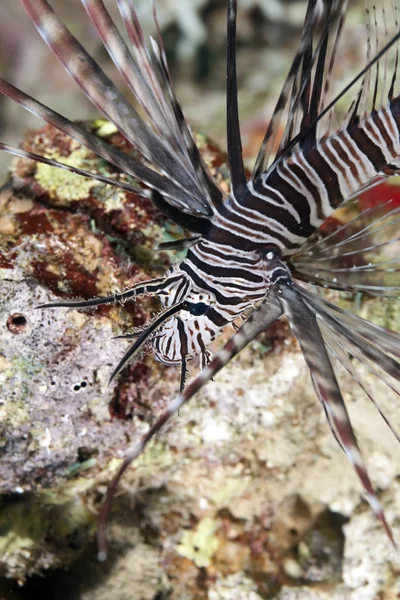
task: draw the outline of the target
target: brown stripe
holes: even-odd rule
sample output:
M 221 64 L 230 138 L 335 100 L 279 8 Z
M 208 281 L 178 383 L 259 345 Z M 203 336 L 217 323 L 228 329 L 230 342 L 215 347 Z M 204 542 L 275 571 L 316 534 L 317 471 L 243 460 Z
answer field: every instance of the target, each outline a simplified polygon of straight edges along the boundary
M 360 126 L 355 127 L 351 127 L 348 131 L 349 134 L 362 153 L 367 157 L 374 167 L 377 172 L 381 171 L 383 167 L 386 163 L 386 160 L 379 146 L 362 130 Z
M 312 197 L 315 203 L 317 215 L 320 220 L 324 220 L 325 218 L 322 209 L 321 197 L 317 187 L 312 183 L 308 176 L 306 171 L 299 165 L 295 164 L 290 164 L 290 168 L 293 172 L 298 178 L 310 194 Z
M 359 176 L 355 165 L 352 160 L 352 155 L 348 152 L 343 147 L 340 142 L 341 141 L 343 145 L 345 145 L 347 150 L 349 150 L 348 146 L 345 139 L 339 134 L 331 138 L 330 142 L 333 148 L 337 153 L 339 157 L 350 169 L 351 173 L 356 180 L 359 181 Z M 343 173 L 350 188 L 352 187 L 350 182 L 349 182 L 345 173 Z
M 323 148 L 323 152 L 331 162 L 336 170 L 336 172 L 341 174 L 350 190 L 352 188 L 347 172 L 344 166 L 340 163 L 339 158 L 342 158 L 346 165 L 347 161 L 347 157 L 344 153 L 344 157 L 341 157 L 339 152 L 336 155 L 336 148 L 331 148 L 328 143 L 324 143 Z M 334 138 L 330 138 L 329 142 L 333 147 Z M 343 155 L 343 151 L 341 148 L 341 152 Z
M 396 157 L 396 152 L 394 147 L 393 142 L 383 122 L 383 115 L 374 110 L 371 115 L 372 118 L 383 138 L 390 153 L 392 157 Z
M 320 146 L 321 150 L 314 148 L 304 153 L 304 157 L 312 168 L 315 170 L 325 187 L 328 197 L 330 205 L 335 208 L 344 200 L 341 192 L 337 175 L 330 165 L 324 158 L 321 152 L 326 150 L 326 142 L 322 142 Z

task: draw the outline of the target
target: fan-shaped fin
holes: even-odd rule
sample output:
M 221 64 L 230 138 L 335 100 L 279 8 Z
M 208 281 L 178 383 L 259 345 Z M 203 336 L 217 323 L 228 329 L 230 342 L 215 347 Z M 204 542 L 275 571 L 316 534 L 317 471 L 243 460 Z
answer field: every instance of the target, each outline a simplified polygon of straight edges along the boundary
M 172 88 L 167 68 L 164 62 L 164 54 L 153 39 L 153 65 L 143 41 L 143 35 L 136 39 L 136 43 L 133 47 L 133 57 L 107 11 L 102 0 L 82 0 L 85 7 L 114 63 L 126 80 L 133 93 L 150 118 L 151 122 L 158 132 L 162 139 L 166 139 L 174 151 L 180 156 L 188 171 L 193 173 L 194 177 L 199 183 L 199 187 L 207 198 L 211 192 L 215 199 L 222 194 L 201 159 L 199 153 Z M 137 29 L 140 25 L 136 17 Z M 132 14 L 136 14 L 132 5 Z
M 325 342 L 328 349 L 332 355 L 342 366 L 360 387 L 379 413 L 382 418 L 394 435 L 398 442 L 400 442 L 400 435 L 393 426 L 389 418 L 381 408 L 378 403 L 373 393 L 368 387 L 361 376 L 357 371 L 351 358 L 352 356 L 346 344 L 336 336 L 324 322 L 320 322 L 319 326 Z
M 379 82 L 379 65 L 382 60 L 386 62 L 388 52 L 394 48 L 396 67 L 398 62 L 398 41 L 400 37 L 397 20 L 397 8 L 395 20 L 396 33 L 390 38 L 385 27 L 385 44 L 381 46 L 375 23 L 377 14 L 375 9 L 372 26 L 367 24 L 367 65 L 327 104 L 327 90 L 323 83 L 327 76 L 331 78 L 334 65 L 337 56 L 338 42 L 344 30 L 343 26 L 348 3 L 344 0 L 328 1 L 322 0 L 321 4 L 326 12 L 325 28 L 317 38 L 317 28 L 321 20 L 321 13 L 316 10 L 319 3 L 309 0 L 307 13 L 300 45 L 279 99 L 258 156 L 252 177 L 254 182 L 264 174 L 277 167 L 279 162 L 288 158 L 296 145 L 312 146 L 336 132 L 332 130 L 332 112 L 337 103 L 361 80 L 361 88 L 356 94 L 342 127 L 349 127 L 357 124 L 360 118 L 365 118 L 378 104 L 379 91 L 382 98 L 388 96 L 390 100 L 396 98 L 394 90 L 396 77 L 393 73 L 390 90 L 386 93 L 387 74 L 383 79 L 383 84 Z M 285 132 L 274 161 L 268 165 L 273 145 L 273 139 L 284 116 L 284 110 L 288 110 Z M 315 50 L 311 52 L 314 36 L 318 39 Z M 328 122 L 323 131 L 321 124 L 325 116 Z M 384 23 L 386 12 L 382 11 Z
M 316 241 L 310 240 L 291 258 L 294 277 L 322 286 L 351 291 L 360 291 L 374 295 L 389 296 L 396 296 L 400 290 L 399 274 L 400 270 L 400 261 L 394 253 L 396 245 L 400 243 L 400 207 L 391 207 L 390 201 L 379 206 L 367 209 L 327 236 Z
M 193 208 L 194 197 L 166 177 L 156 172 L 129 155 L 109 145 L 105 141 L 64 117 L 31 97 L 4 80 L 0 78 L 0 92 L 24 107 L 24 108 L 73 138 L 121 170 L 133 176 L 139 181 L 160 192 L 169 202 L 180 210 L 186 212 L 191 212 L 196 215 L 204 214 L 204 209 L 199 206 L 199 210 Z M 209 208 L 206 212 L 207 216 L 211 214 Z
M 381 505 L 374 489 L 363 461 L 344 401 L 314 312 L 304 303 L 298 289 L 292 287 L 284 282 L 279 287 L 285 313 L 288 317 L 293 332 L 298 340 L 311 375 L 315 390 L 326 411 L 328 422 L 349 460 L 352 464 L 362 484 L 372 509 L 384 528 L 392 544 L 396 547 L 392 532 L 386 521 Z
M 276 163 L 288 156 L 293 149 L 298 143 L 305 144 L 307 140 L 307 136 L 314 131 L 316 126 L 337 104 L 349 91 L 355 84 L 361 80 L 363 81 L 362 86 L 365 86 L 364 81 L 369 80 L 365 76 L 369 74 L 373 66 L 377 64 L 395 44 L 397 44 L 400 37 L 400 31 L 398 31 L 371 60 L 353 79 L 350 83 L 345 86 L 340 93 L 321 110 L 318 115 L 310 124 L 305 127 L 295 136 L 291 140 L 281 151 L 275 162 L 271 165 L 271 169 L 276 166 Z M 356 112 L 348 124 L 351 125 L 359 121 L 359 117 L 358 112 Z M 326 132 L 324 136 L 329 135 Z M 358 102 L 355 103 L 360 106 Z
M 189 158 L 205 196 L 211 199 L 212 204 L 217 205 L 222 201 L 222 193 L 203 161 L 173 90 L 164 48 L 156 13 L 155 0 L 153 0 L 153 15 L 158 33 L 158 44 L 151 38 L 153 63 L 145 45 L 143 33 L 132 0 L 117 0 L 123 22 L 129 38 L 132 44 L 132 51 L 144 78 L 147 82 L 150 89 L 153 89 L 155 96 L 161 105 L 174 132 L 176 139 Z
M 284 118 L 286 109 L 288 109 L 284 134 L 278 148 L 277 156 L 284 154 L 292 139 L 305 129 L 311 137 L 315 137 L 316 117 L 318 112 L 321 108 L 322 100 L 328 89 L 324 75 L 327 58 L 327 48 L 331 33 L 334 38 L 328 69 L 329 78 L 331 76 L 335 60 L 338 41 L 341 33 L 347 2 L 343 0 L 309 0 L 300 44 L 279 98 L 255 163 L 252 175 L 253 182 L 268 168 L 277 133 Z M 325 13 L 325 24 L 317 42 L 315 50 L 313 50 L 313 41 Z M 333 32 L 337 23 L 335 38 Z M 316 63 L 315 76 L 313 69 Z
M 166 141 L 155 134 L 126 100 L 112 82 L 62 23 L 58 19 L 46 0 L 22 0 L 39 32 L 57 56 L 69 73 L 75 80 L 95 106 L 116 126 L 143 156 L 158 167 L 164 174 L 190 192 L 194 196 L 193 207 L 205 211 L 210 210 L 200 189 L 191 172 Z
M 388 329 L 366 320 L 334 304 L 302 287 L 296 285 L 296 288 L 303 297 L 322 313 L 328 313 L 348 328 L 372 343 L 377 344 L 380 349 L 384 351 L 400 358 L 400 333 Z

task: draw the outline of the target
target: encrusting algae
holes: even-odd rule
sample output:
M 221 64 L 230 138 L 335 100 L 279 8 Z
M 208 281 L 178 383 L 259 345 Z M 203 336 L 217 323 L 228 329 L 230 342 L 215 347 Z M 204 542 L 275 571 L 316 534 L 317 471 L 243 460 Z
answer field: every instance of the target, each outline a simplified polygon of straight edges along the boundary
M 38 163 L 36 167 L 35 179 L 41 187 L 47 191 L 50 200 L 54 206 L 68 206 L 71 201 L 75 202 L 87 198 L 90 193 L 98 184 L 96 181 L 82 177 L 73 173 L 52 167 L 46 164 Z M 80 148 L 70 153 L 69 157 L 62 157 L 56 154 L 47 154 L 46 157 L 53 159 L 67 165 L 89 170 L 94 160 L 88 161 L 89 153 L 85 148 Z

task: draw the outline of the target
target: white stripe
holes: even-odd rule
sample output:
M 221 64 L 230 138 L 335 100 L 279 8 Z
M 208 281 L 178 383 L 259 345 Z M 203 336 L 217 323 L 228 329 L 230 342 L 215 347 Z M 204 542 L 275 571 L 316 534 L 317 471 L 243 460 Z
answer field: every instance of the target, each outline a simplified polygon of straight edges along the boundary
M 343 165 L 344 163 L 339 158 L 336 152 L 332 147 L 328 138 L 325 143 L 321 145 L 319 149 L 320 154 L 323 158 L 330 166 L 336 175 L 337 175 L 340 192 L 342 197 L 340 200 L 350 195 L 352 189 L 346 180 L 346 177 L 343 173 L 340 168 L 338 169 L 337 165 L 334 164 L 327 154 L 325 149 L 328 148 L 334 155 L 338 162 L 339 162 Z M 347 176 L 347 170 L 345 167 L 344 170 Z
M 240 235 L 248 240 L 250 236 L 255 241 L 259 241 L 265 244 L 272 243 L 283 249 L 287 249 L 285 245 L 271 235 L 261 231 L 260 233 L 246 226 L 243 226 L 235 222 L 235 224 L 239 229 L 241 233 L 232 230 L 232 221 L 219 215 L 218 218 L 218 227 L 220 227 L 232 234 Z M 290 242 L 294 244 L 301 244 L 305 241 L 305 237 L 295 235 L 280 223 L 274 219 L 267 219 L 268 225 L 273 234 L 274 231 L 284 237 Z M 254 223 L 254 226 L 257 227 L 258 223 Z
M 271 204 L 285 210 L 294 217 L 298 224 L 302 221 L 297 210 L 293 206 L 277 189 L 272 187 L 267 184 L 268 176 L 267 172 L 261 176 L 262 187 L 267 191 L 267 195 L 262 194 L 254 189 L 253 181 L 248 182 L 248 187 L 252 194 L 253 195 L 265 201 L 266 205 L 266 210 L 268 210 L 268 204 Z M 277 196 L 282 200 L 282 202 L 278 202 L 268 195 L 268 190 L 270 190 Z M 248 211 L 257 215 L 260 213 L 257 211 Z M 295 188 L 292 192 L 296 193 Z M 281 176 L 281 173 L 278 174 Z M 279 171 L 279 164 L 278 169 Z
M 393 145 L 395 152 L 395 156 L 392 158 L 397 158 L 400 154 L 400 141 L 398 128 L 395 120 L 394 119 L 390 108 L 386 108 L 379 112 L 380 116 L 385 128 L 389 135 Z
M 293 187 L 293 178 L 301 193 L 305 198 L 310 208 L 310 214 L 309 219 L 310 225 L 316 228 L 321 224 L 322 220 L 318 218 L 317 211 L 317 206 L 315 200 L 313 196 L 306 187 L 298 176 L 290 169 L 290 165 L 286 164 L 286 161 L 277 166 L 280 171 L 280 176 L 286 181 Z M 285 172 L 285 168 L 289 174 L 288 176 Z M 308 175 L 304 173 L 306 176 Z
M 373 163 L 369 159 L 367 155 L 363 152 L 349 134 L 347 130 L 342 130 L 339 135 L 346 139 L 351 147 L 354 151 L 354 155 L 358 157 L 358 159 L 354 161 L 351 154 L 347 150 L 347 155 L 352 162 L 356 168 L 359 175 L 359 180 L 364 184 L 376 175 L 376 169 Z
M 361 181 L 364 182 L 359 175 L 358 169 L 356 177 L 352 172 L 351 165 L 350 163 L 354 164 L 348 150 L 342 140 L 340 135 L 335 136 L 335 141 L 338 143 L 345 154 L 346 158 L 344 161 L 339 154 L 335 149 L 332 144 L 333 138 L 328 139 L 328 145 L 331 151 L 335 155 L 343 170 L 340 174 L 343 176 L 350 191 L 346 194 L 343 194 L 343 198 L 348 197 L 355 189 L 359 189 Z M 337 167 L 336 170 L 337 173 Z
M 374 122 L 371 115 L 359 126 L 371 140 L 377 145 L 384 156 L 387 163 L 389 163 L 393 158 L 378 128 Z M 369 132 L 367 129 L 367 125 L 368 123 L 373 131 Z

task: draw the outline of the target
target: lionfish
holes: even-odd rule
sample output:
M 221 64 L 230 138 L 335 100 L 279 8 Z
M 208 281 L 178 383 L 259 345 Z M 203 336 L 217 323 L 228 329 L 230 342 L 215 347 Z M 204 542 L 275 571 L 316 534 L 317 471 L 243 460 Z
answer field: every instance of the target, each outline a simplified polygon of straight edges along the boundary
M 396 385 L 400 378 L 400 334 L 372 323 L 333 304 L 305 286 L 304 282 L 333 289 L 382 296 L 395 296 L 400 287 L 396 257 L 371 263 L 371 256 L 399 240 L 398 229 L 400 206 L 371 206 L 326 236 L 312 236 L 339 205 L 396 173 L 400 167 L 400 96 L 395 93 L 399 54 L 398 7 L 380 8 L 384 34 L 378 29 L 377 9 L 367 10 L 367 49 L 365 66 L 330 103 L 332 75 L 348 9 L 347 0 L 309 0 L 300 41 L 249 179 L 244 166 L 238 114 L 236 51 L 237 0 L 227 0 L 227 146 L 231 193 L 224 194 L 204 163 L 173 90 L 154 5 L 153 12 L 158 34 L 148 49 L 132 0 L 116 0 L 130 44 L 125 41 L 101 0 L 81 0 L 111 58 L 149 119 L 146 123 L 58 18 L 46 0 L 21 0 L 40 34 L 95 106 L 112 122 L 134 147 L 136 157 L 115 148 L 1 79 L 0 92 L 67 134 L 125 173 L 144 184 L 143 189 L 2 144 L 3 150 L 148 196 L 167 217 L 194 235 L 171 244 L 174 249 L 187 249 L 186 257 L 161 276 L 114 295 L 85 301 L 55 302 L 41 306 L 84 308 L 133 299 L 143 294 L 158 297 L 163 310 L 141 331 L 126 336 L 135 340 L 114 370 L 112 379 L 145 348 L 151 348 L 156 362 L 181 367 L 180 392 L 136 446 L 129 450 L 110 486 L 101 515 L 98 537 L 100 559 L 106 556 L 105 527 L 115 489 L 122 475 L 164 424 L 236 355 L 259 334 L 285 314 L 302 351 L 331 430 L 356 471 L 371 506 L 394 546 L 395 542 L 364 463 L 332 364 L 332 356 L 350 373 L 374 403 L 374 397 L 354 368 L 352 358 L 361 362 L 399 395 Z M 237 331 L 212 358 L 207 346 L 231 323 Z M 335 126 L 334 108 L 344 95 L 355 89 L 342 125 Z M 203 368 L 186 387 L 187 361 L 200 357 Z M 389 14 L 396 31 L 392 38 L 388 32 Z M 393 73 L 389 73 L 389 53 L 393 60 Z M 244 318 L 240 328 L 236 325 L 237 317 Z M 379 47 L 381 33 L 385 42 Z

